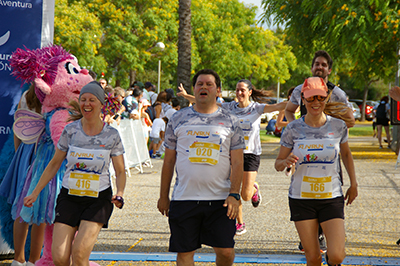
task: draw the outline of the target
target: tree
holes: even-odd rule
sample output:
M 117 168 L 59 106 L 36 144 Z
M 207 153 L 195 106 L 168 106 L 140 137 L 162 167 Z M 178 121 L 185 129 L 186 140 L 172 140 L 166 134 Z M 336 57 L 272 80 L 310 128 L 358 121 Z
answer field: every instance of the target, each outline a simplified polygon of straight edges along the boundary
M 388 80 L 395 73 L 398 59 L 397 53 L 400 36 L 398 29 L 398 24 L 400 17 L 400 1 L 388 0 L 377 1 L 373 0 L 364 1 L 364 0 L 347 1 L 341 0 L 317 1 L 306 0 L 302 1 L 290 0 L 263 0 L 263 7 L 265 11 L 263 18 L 266 22 L 285 26 L 287 35 L 290 36 L 290 42 L 293 46 L 297 56 L 303 60 L 310 57 L 311 52 L 321 49 L 327 50 L 337 62 L 345 62 L 339 67 L 347 67 L 347 72 L 357 81 L 357 85 L 364 90 L 364 105 L 367 98 L 369 85 L 380 79 Z M 363 113 L 363 120 L 366 114 Z
M 103 32 L 100 38 L 101 44 L 100 52 L 106 59 L 108 66 L 104 71 L 107 77 L 114 79 L 116 85 L 128 86 L 134 81 L 136 72 L 143 72 L 149 63 L 157 64 L 158 59 L 163 59 L 163 64 L 168 69 L 168 64 L 164 64 L 165 63 L 176 61 L 176 40 L 177 32 L 176 15 L 177 5 L 174 1 L 150 0 L 138 0 L 134 1 L 130 0 L 100 0 L 98 1 L 84 0 L 90 12 L 98 17 L 102 24 Z M 162 41 L 166 47 L 164 51 L 162 52 L 156 48 L 156 43 Z M 78 0 L 72 2 L 79 2 Z
M 179 0 L 179 7 L 178 11 L 179 15 L 179 24 L 178 47 L 178 55 L 177 78 L 177 84 L 178 86 L 181 82 L 190 94 L 192 90 L 190 79 L 191 75 L 191 35 L 192 31 L 191 22 L 191 0 Z
M 101 45 L 100 38 L 102 34 L 102 29 L 100 21 L 95 15 L 89 12 L 88 8 L 79 1 L 69 4 L 67 0 L 58 0 L 55 10 L 54 33 L 54 44 L 62 45 L 65 48 L 78 58 L 80 66 L 90 69 L 99 74 L 104 67 L 107 68 L 107 63 L 104 57 L 99 52 Z
M 289 69 L 294 69 L 296 66 L 296 60 L 289 46 L 285 45 L 282 40 L 278 39 L 273 32 L 257 26 L 255 15 L 255 7 L 247 7 L 242 3 L 237 0 L 230 1 L 218 0 L 213 1 L 207 0 L 200 0 L 192 3 L 192 9 L 193 15 L 192 22 L 193 28 L 194 50 L 193 54 L 199 58 L 196 68 L 211 68 L 217 71 L 221 77 L 244 78 L 260 80 L 267 80 L 284 82 L 290 78 Z

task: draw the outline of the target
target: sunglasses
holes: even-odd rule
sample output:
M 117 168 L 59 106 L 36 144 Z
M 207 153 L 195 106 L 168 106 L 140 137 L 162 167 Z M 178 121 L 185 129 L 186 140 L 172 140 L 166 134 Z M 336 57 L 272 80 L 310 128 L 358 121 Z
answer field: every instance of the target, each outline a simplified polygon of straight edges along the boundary
M 306 101 L 310 103 L 314 101 L 316 99 L 320 102 L 322 102 L 326 100 L 328 98 L 323 96 L 318 95 L 314 95 L 314 96 L 306 98 L 303 97 Z

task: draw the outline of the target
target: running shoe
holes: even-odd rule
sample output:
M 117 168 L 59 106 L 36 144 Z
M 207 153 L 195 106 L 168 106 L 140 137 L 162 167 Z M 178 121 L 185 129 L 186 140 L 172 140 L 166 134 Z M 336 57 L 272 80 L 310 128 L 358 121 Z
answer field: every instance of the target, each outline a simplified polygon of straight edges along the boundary
M 304 252 L 304 249 L 301 242 L 299 242 L 298 249 L 303 252 Z
M 242 224 L 238 223 L 236 225 L 236 235 L 241 235 L 247 232 L 246 228 L 245 227 L 245 223 Z
M 254 186 L 256 189 L 256 191 L 252 197 L 251 200 L 253 207 L 258 207 L 262 200 L 262 197 L 260 191 L 259 186 L 257 182 L 256 183 L 255 181 Z
M 341 266 L 341 264 L 332 265 L 328 263 L 328 256 L 326 252 L 325 255 L 325 261 L 328 266 Z
M 321 234 L 320 236 L 319 234 L 319 238 L 320 252 L 322 253 L 326 253 L 327 250 L 325 238 L 323 234 Z M 304 249 L 301 242 L 299 242 L 298 249 L 303 252 L 304 252 Z
M 325 238 L 323 234 L 320 234 L 319 237 L 319 241 L 320 249 L 321 253 L 326 253 L 327 249 L 326 242 Z

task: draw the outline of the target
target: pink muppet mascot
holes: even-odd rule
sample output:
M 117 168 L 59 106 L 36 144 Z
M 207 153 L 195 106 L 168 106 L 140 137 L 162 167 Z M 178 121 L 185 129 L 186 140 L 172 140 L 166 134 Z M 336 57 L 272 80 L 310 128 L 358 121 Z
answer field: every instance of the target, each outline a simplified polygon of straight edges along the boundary
M 65 171 L 65 161 L 56 175 L 42 191 L 31 209 L 23 206 L 23 200 L 25 196 L 30 194 L 38 182 L 42 173 L 54 154 L 56 145 L 69 117 L 69 101 L 78 99 L 81 88 L 92 80 L 88 70 L 80 68 L 75 58 L 60 46 L 53 45 L 35 50 L 24 49 L 18 49 L 13 53 L 10 62 L 13 69 L 12 74 L 26 83 L 33 83 L 36 87 L 35 91 L 42 104 L 42 110 L 43 118 L 24 111 L 14 116 L 19 120 L 14 122 L 14 132 L 21 140 L 29 142 L 36 142 L 36 157 L 29 170 L 17 204 L 13 206 L 12 213 L 13 219 L 19 219 L 30 224 L 34 223 L 39 224 L 46 223 L 43 256 L 35 265 L 53 265 L 51 253 L 52 235 L 56 198 L 59 192 L 63 175 Z

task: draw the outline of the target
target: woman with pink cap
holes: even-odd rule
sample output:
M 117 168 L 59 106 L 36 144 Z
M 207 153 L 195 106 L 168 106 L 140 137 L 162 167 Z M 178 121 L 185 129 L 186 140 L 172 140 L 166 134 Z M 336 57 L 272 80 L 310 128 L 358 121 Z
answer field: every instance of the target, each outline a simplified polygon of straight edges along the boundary
M 275 165 L 276 171 L 282 171 L 286 168 L 294 167 L 295 170 L 291 177 L 291 182 L 289 190 L 289 204 L 291 215 L 290 219 L 294 222 L 305 251 L 307 265 L 321 265 L 321 254 L 318 239 L 318 227 L 320 223 L 326 237 L 328 246 L 325 260 L 328 265 L 339 265 L 345 258 L 344 204 L 347 199 L 346 205 L 351 204 L 357 196 L 357 184 L 353 159 L 348 143 L 348 131 L 342 116 L 347 110 L 344 104 L 332 102 L 327 103 L 329 97 L 327 87 L 323 79 L 318 76 L 306 79 L 302 87 L 302 100 L 307 110 L 306 115 L 288 124 L 281 138 L 281 146 Z M 339 155 L 340 154 L 350 179 L 350 186 L 344 195 L 342 189 L 338 171 Z

